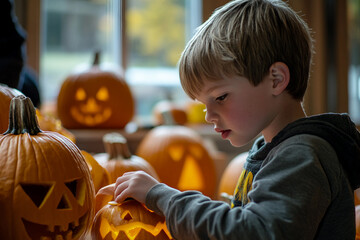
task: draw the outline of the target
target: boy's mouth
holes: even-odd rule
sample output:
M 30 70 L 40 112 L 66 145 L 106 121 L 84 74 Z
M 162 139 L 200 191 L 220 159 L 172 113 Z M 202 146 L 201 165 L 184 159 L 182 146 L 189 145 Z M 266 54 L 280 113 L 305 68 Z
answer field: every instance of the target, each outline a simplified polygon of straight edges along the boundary
M 229 135 L 231 131 L 232 130 L 226 129 L 228 130 L 222 130 L 218 128 L 214 128 L 215 131 L 221 134 L 221 137 L 224 139 L 226 139 Z

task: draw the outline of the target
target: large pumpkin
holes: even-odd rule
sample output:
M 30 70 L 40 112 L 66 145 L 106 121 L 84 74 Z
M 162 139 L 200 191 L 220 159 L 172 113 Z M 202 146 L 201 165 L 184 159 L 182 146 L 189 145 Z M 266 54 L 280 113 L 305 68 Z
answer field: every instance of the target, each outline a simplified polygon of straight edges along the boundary
M 109 172 L 110 176 L 111 183 L 114 183 L 118 177 L 123 175 L 125 172 L 142 170 L 142 171 L 146 172 L 158 180 L 158 175 L 152 166 L 144 159 L 138 156 L 131 154 L 128 147 L 126 138 L 121 134 L 116 132 L 112 132 L 104 135 L 103 139 L 104 147 L 105 145 L 106 154 L 95 154 L 94 158 Z
M 134 200 L 127 200 L 120 204 L 112 201 L 111 201 L 96 213 L 91 230 L 91 235 L 93 240 L 101 240 L 105 239 L 120 240 L 151 240 L 155 239 L 160 240 L 166 240 L 173 239 L 170 234 L 166 226 L 165 218 L 148 209 L 142 204 Z
M 89 170 L 82 154 L 75 144 L 65 137 L 55 132 L 40 131 L 37 123 L 35 110 L 30 99 L 21 95 L 11 100 L 10 113 L 10 123 L 8 129 L 0 139 L 0 210 L 2 219 L 0 226 L 0 239 L 24 240 L 37 239 L 79 239 L 89 228 L 94 215 L 93 203 L 95 194 Z
M 188 127 L 182 126 L 167 126 L 163 125 L 150 130 L 139 144 L 136 155 L 145 159 L 152 165 L 159 176 L 160 180 L 170 186 L 182 190 L 197 190 L 208 196 L 213 197 L 216 191 L 216 180 L 217 178 L 214 161 L 209 154 L 199 134 Z
M 131 121 L 135 113 L 134 100 L 131 90 L 125 80 L 120 76 L 114 72 L 102 70 L 99 66 L 97 59 L 91 68 L 82 72 L 72 74 L 66 78 L 61 87 L 57 101 L 57 114 L 64 127 L 69 129 L 80 128 L 124 128 L 126 124 Z
M 9 124 L 9 108 L 11 99 L 16 96 L 21 95 L 22 93 L 16 89 L 8 87 L 7 85 L 1 84 L 0 85 L 0 110 L 1 114 L 0 123 L 0 133 L 4 133 L 7 129 Z
M 98 190 L 107 185 L 111 184 L 111 180 L 110 175 L 106 169 L 99 164 L 93 156 L 89 153 L 83 150 L 81 151 L 89 167 L 92 178 L 93 184 L 94 184 L 95 192 L 97 194 Z

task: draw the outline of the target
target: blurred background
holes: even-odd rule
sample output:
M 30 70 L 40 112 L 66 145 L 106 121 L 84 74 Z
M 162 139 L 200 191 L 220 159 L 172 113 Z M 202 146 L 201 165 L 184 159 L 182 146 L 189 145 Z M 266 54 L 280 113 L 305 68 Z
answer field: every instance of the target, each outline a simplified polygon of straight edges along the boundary
M 191 37 L 196 27 L 206 20 L 216 8 L 229 1 L 223 0 L 60 0 L 14 0 L 14 10 L 20 24 L 26 32 L 26 63 L 37 75 L 42 106 L 50 106 L 55 103 L 61 85 L 65 78 L 76 69 L 80 69 L 90 65 L 95 51 L 101 51 L 101 63 L 111 68 L 119 68 L 123 73 L 135 96 L 136 102 L 136 112 L 134 120 L 140 126 L 153 125 L 152 108 L 161 100 L 171 100 L 181 104 L 189 100 L 182 90 L 178 78 L 177 62 L 186 43 Z M 308 115 L 326 112 L 348 112 L 356 123 L 360 126 L 360 0 L 291 0 L 287 2 L 305 19 L 313 31 L 316 51 L 311 72 L 310 85 L 304 103 Z

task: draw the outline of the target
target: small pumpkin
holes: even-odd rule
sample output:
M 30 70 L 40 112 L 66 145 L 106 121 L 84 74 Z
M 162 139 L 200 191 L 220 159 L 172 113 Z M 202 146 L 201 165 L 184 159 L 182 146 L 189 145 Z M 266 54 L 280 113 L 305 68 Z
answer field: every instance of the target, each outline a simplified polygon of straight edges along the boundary
M 181 107 L 170 101 L 164 100 L 157 103 L 156 103 L 153 109 L 153 113 L 156 126 L 157 125 L 169 124 L 169 120 L 171 121 L 171 125 L 177 124 L 179 125 L 183 125 L 187 123 L 187 114 L 185 110 Z M 168 119 L 165 119 L 167 115 L 165 114 L 169 114 L 172 116 L 168 116 Z
M 355 205 L 360 205 L 360 188 L 359 188 L 355 190 L 354 193 L 354 201 Z
M 0 111 L 2 114 L 1 113 L 0 124 L 0 133 L 2 133 L 6 131 L 8 127 L 9 121 L 9 109 L 10 103 L 13 97 L 20 95 L 22 95 L 22 93 L 16 89 L 14 88 L 8 87 L 8 86 L 4 84 L 0 84 Z
M 122 134 L 115 132 L 104 134 L 103 141 L 106 152 L 106 160 L 104 161 L 104 154 L 95 154 L 94 157 L 110 174 L 111 183 L 114 183 L 118 177 L 123 175 L 125 172 L 141 170 L 149 174 L 158 180 L 158 175 L 154 169 L 145 159 L 135 155 L 131 154 L 128 147 L 126 138 Z
M 67 138 L 56 132 L 41 131 L 37 122 L 35 109 L 29 98 L 20 95 L 11 99 L 9 128 L 0 139 L 0 210 L 3 219 L 0 225 L 0 239 L 26 240 L 35 239 L 80 239 L 88 230 L 94 215 L 93 206 L 95 195 L 90 173 L 83 156 L 75 144 Z
M 83 150 L 81 151 L 89 167 L 91 175 L 95 190 L 95 193 L 97 193 L 99 189 L 110 184 L 111 184 L 110 174 L 109 174 L 107 170 L 98 163 L 91 154 Z
M 130 88 L 123 77 L 111 71 L 104 70 L 99 67 L 99 53 L 95 58 L 93 66 L 89 69 L 69 75 L 62 84 L 57 100 L 57 114 L 64 127 L 69 129 L 84 128 L 106 128 L 123 129 L 132 119 L 135 112 L 135 102 Z
M 198 101 L 190 101 L 185 104 L 185 110 L 187 114 L 187 119 L 189 124 L 207 124 L 206 119 L 205 121 L 206 109 L 206 105 Z
M 112 201 L 98 211 L 94 219 L 91 231 L 92 240 L 114 239 L 112 240 L 151 240 L 155 239 L 160 240 L 166 240 L 173 239 L 170 234 L 166 226 L 165 218 L 148 209 L 142 204 L 134 200 L 130 199 L 120 204 L 116 202 Z
M 158 174 L 161 181 L 174 188 L 181 190 L 197 190 L 210 197 L 214 197 L 216 190 L 216 182 L 217 176 L 214 161 L 205 146 L 203 141 L 198 133 L 191 129 L 185 126 L 177 126 L 163 125 L 154 128 L 148 132 L 139 144 L 136 154 L 145 159 L 152 165 Z
M 242 171 L 244 164 L 246 161 L 246 157 L 248 156 L 248 152 L 245 152 L 238 155 L 231 160 L 225 169 L 220 179 L 218 190 L 218 198 L 224 200 L 223 198 L 229 197 L 230 198 L 234 193 L 237 183 Z
M 60 120 L 52 116 L 49 116 L 44 114 L 38 109 L 36 109 L 36 113 L 38 120 L 39 125 L 42 130 L 48 131 L 52 131 L 57 132 L 68 138 L 73 142 L 76 143 L 76 139 L 74 134 L 73 134 L 62 126 L 62 124 Z

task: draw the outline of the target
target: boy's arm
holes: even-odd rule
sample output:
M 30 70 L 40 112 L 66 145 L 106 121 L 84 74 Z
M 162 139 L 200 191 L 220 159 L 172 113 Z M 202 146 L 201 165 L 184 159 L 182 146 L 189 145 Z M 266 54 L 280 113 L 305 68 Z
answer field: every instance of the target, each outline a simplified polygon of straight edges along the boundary
M 330 202 L 330 189 L 328 179 L 314 153 L 310 147 L 296 144 L 288 146 L 277 151 L 277 155 L 272 157 L 259 172 L 253 183 L 253 190 L 249 192 L 250 203 L 243 208 L 238 207 L 231 209 L 229 205 L 223 202 L 211 200 L 198 192 L 193 191 L 181 192 L 162 184 L 155 185 L 146 196 L 146 203 L 149 208 L 165 215 L 168 227 L 174 238 L 179 239 L 274 239 L 286 239 L 290 236 L 294 239 L 314 238 L 319 224 Z

